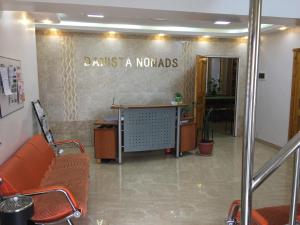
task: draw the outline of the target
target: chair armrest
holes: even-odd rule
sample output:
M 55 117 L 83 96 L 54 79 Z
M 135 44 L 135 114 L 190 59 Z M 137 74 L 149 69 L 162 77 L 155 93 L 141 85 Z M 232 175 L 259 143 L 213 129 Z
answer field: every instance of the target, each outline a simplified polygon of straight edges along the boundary
M 237 224 L 237 222 L 239 219 L 239 215 L 240 201 L 238 200 L 234 200 L 229 209 L 228 215 L 226 220 L 226 224 L 230 225 L 235 224 Z
M 63 140 L 55 142 L 52 143 L 55 145 L 66 145 L 71 144 L 75 145 L 80 149 L 81 153 L 84 153 L 85 152 L 84 145 L 79 142 L 81 141 L 74 139 L 70 139 L 72 140 Z
M 79 205 L 72 193 L 66 188 L 63 186 L 51 186 L 47 187 L 42 187 L 40 188 L 27 190 L 20 193 L 19 193 L 20 195 L 31 196 L 42 195 L 51 193 L 55 192 L 59 192 L 63 194 L 64 194 L 72 209 L 74 213 L 79 213 L 79 215 L 77 214 L 78 217 L 80 217 L 80 213 L 79 208 L 78 210 Z
M 235 200 L 231 205 L 229 211 L 228 216 L 226 221 L 228 225 L 235 224 L 240 224 L 240 214 L 239 210 L 240 206 L 240 202 L 239 200 Z M 268 221 L 257 211 L 254 209 L 252 209 L 252 222 L 254 222 L 254 224 L 261 225 L 269 225 Z
M 254 209 L 252 209 L 252 220 L 255 224 L 264 225 L 269 225 L 269 222 L 258 212 Z

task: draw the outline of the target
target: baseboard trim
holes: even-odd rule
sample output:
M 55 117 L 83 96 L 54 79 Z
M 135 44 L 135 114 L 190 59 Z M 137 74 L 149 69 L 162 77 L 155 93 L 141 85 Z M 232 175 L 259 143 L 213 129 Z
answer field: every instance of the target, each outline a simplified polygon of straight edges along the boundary
M 261 139 L 260 138 L 256 138 L 254 139 L 258 142 L 266 145 L 276 149 L 279 150 L 282 148 L 281 146 L 277 145 Z

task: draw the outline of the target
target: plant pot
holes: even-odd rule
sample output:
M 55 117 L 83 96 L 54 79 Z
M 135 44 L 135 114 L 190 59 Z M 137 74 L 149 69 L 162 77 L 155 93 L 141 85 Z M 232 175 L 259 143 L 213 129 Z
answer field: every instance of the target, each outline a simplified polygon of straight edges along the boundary
M 209 141 L 205 141 L 207 142 L 201 141 L 198 146 L 200 155 L 207 156 L 213 155 L 212 154 L 214 142 L 213 140 Z
M 172 154 L 173 150 L 172 148 L 168 148 L 166 149 L 165 150 L 165 154 L 167 155 Z

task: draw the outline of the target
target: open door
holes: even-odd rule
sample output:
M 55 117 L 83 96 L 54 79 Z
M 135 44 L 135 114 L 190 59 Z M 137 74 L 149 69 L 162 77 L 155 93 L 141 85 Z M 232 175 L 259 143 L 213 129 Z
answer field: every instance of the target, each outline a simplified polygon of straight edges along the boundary
M 196 124 L 197 132 L 197 134 L 200 129 L 202 129 L 203 124 L 203 120 L 205 113 L 205 106 L 206 86 L 206 81 L 207 65 L 207 61 L 208 61 L 207 57 L 201 56 L 196 56 L 196 65 L 195 84 L 195 88 L 194 105 L 195 103 L 194 112 L 194 121 Z
M 294 56 L 293 69 L 292 86 L 291 97 L 290 118 L 289 135 L 289 139 L 291 139 L 299 130 L 300 132 L 300 49 L 294 49 Z

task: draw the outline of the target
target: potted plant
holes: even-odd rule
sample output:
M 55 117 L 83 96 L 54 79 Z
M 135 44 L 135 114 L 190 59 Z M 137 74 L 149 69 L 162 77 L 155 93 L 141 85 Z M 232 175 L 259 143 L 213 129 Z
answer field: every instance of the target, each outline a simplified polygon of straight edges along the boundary
M 210 129 L 210 122 L 209 120 L 213 109 L 209 109 L 204 118 L 203 126 L 201 135 L 201 139 L 198 146 L 200 155 L 208 156 L 212 155 L 213 147 L 214 143 L 213 138 L 213 131 L 214 130 Z
M 220 86 L 221 82 L 220 79 L 216 79 L 212 78 L 210 79 L 212 80 L 208 81 L 208 95 L 215 96 L 219 94 L 220 90 Z
M 182 94 L 178 92 L 176 93 L 175 94 L 175 101 L 177 104 L 181 104 L 182 102 Z

